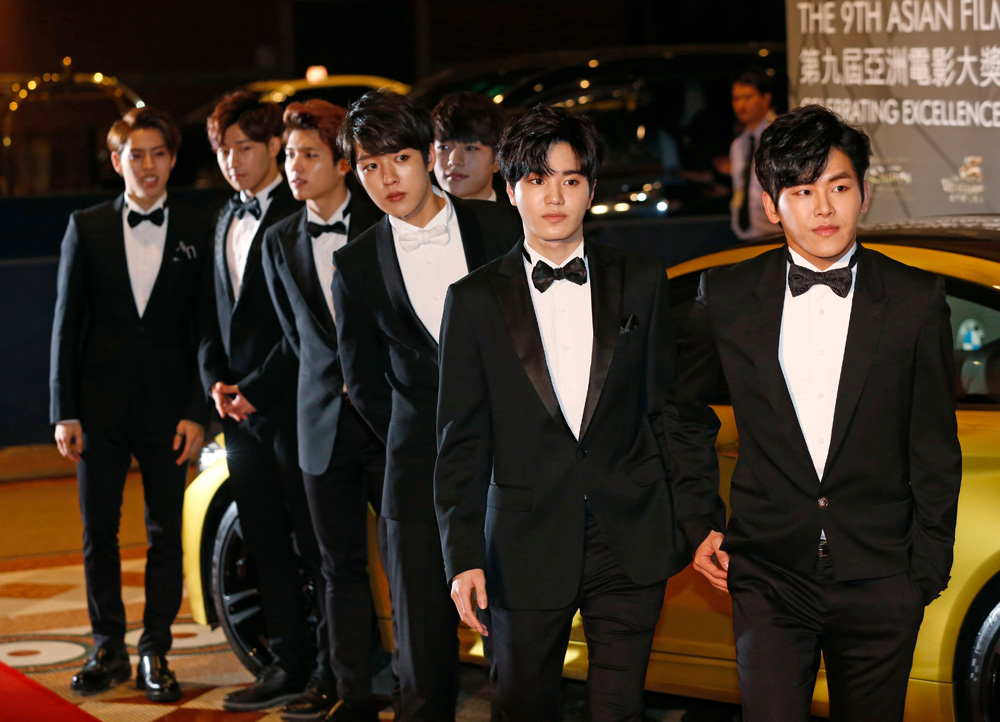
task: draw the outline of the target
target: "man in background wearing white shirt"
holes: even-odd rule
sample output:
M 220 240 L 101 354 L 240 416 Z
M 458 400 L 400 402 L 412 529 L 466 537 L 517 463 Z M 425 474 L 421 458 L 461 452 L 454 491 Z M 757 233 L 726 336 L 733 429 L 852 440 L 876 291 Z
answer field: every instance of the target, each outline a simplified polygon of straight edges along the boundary
M 83 558 L 95 650 L 70 685 L 77 695 L 96 694 L 130 678 L 130 663 L 124 640 L 127 620 L 122 599 L 118 534 L 124 485 L 133 454 L 138 462 L 143 484 L 149 545 L 145 570 L 146 601 L 138 650 L 137 686 L 154 702 L 171 702 L 181 698 L 181 690 L 165 659 L 172 642 L 170 629 L 182 599 L 181 515 L 188 461 L 200 451 L 208 411 L 198 387 L 195 342 L 202 281 L 209 258 L 204 242 L 205 223 L 193 210 L 167 198 L 166 186 L 182 138 L 176 124 L 162 111 L 147 107 L 133 110 L 112 126 L 107 139 L 113 166 L 125 183 L 125 195 L 72 215 L 62 244 L 51 352 L 51 417 L 60 454 L 76 462 L 83 524 Z
M 742 127 L 742 131 L 732 142 L 729 152 L 730 170 L 733 191 L 730 204 L 732 230 L 739 239 L 746 240 L 774 235 L 780 232 L 771 222 L 765 213 L 762 198 L 763 190 L 753 168 L 754 153 L 760 142 L 761 133 L 773 121 L 775 114 L 772 108 L 772 81 L 763 70 L 754 68 L 744 72 L 735 79 L 732 88 L 732 107 L 737 120 Z
M 857 243 L 857 225 L 868 205 L 870 189 L 864 178 L 871 153 L 869 138 L 823 107 L 807 106 L 777 117 L 763 133 L 756 159 L 768 218 L 782 227 L 787 244 L 739 264 L 706 272 L 682 334 L 679 373 L 667 410 L 679 520 L 694 551 L 694 567 L 731 598 L 744 720 L 807 722 L 821 653 L 825 663 L 832 721 L 889 722 L 902 719 L 913 652 L 924 609 L 947 585 L 952 559 L 962 457 L 957 438 L 952 335 L 943 279 L 896 262 Z M 718 494 L 719 466 L 714 445 L 720 422 L 710 407 L 723 378 L 728 384 L 741 444 L 730 486 L 731 518 Z

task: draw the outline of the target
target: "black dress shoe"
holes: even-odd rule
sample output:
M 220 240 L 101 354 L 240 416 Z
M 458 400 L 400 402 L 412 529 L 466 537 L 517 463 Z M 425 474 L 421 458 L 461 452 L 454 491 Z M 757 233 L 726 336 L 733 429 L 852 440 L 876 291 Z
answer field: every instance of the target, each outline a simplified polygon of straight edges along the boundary
M 226 695 L 223 701 L 223 708 L 227 711 L 250 711 L 279 706 L 289 702 L 301 695 L 307 682 L 303 676 L 291 675 L 279 666 L 272 664 L 263 670 L 250 687 L 232 692 Z
M 287 704 L 281 711 L 280 715 L 283 722 L 313 722 L 321 719 L 323 715 L 329 711 L 338 700 L 335 681 L 331 672 L 319 669 L 314 671 L 305 689 L 300 696 Z
M 70 686 L 74 693 L 84 696 L 103 692 L 120 683 L 128 680 L 131 674 L 131 668 L 127 650 L 124 646 L 116 648 L 102 647 L 96 648 L 79 673 L 73 677 Z
M 341 700 L 320 720 L 323 722 L 379 722 L 379 715 L 377 705 L 372 701 L 356 702 Z
M 141 690 L 145 690 L 145 695 L 150 701 L 163 703 L 177 701 L 182 698 L 182 692 L 173 672 L 168 666 L 165 655 L 143 655 L 140 660 L 137 669 L 136 687 Z

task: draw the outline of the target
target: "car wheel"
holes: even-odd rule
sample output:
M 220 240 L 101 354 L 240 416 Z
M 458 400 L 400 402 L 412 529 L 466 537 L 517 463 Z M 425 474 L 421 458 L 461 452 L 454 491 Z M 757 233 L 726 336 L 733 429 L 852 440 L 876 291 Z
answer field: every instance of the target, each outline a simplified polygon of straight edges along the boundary
M 972 625 L 971 629 L 976 630 L 966 655 L 964 667 L 956 680 L 958 684 L 957 699 L 960 714 L 958 718 L 965 722 L 1000 722 L 1000 603 L 996 603 L 980 620 L 978 626 Z
M 220 624 L 234 652 L 244 666 L 256 677 L 273 659 L 267 644 L 268 637 L 258 586 L 255 564 L 244 544 L 236 502 L 232 502 L 224 514 L 217 530 L 212 559 L 212 595 Z

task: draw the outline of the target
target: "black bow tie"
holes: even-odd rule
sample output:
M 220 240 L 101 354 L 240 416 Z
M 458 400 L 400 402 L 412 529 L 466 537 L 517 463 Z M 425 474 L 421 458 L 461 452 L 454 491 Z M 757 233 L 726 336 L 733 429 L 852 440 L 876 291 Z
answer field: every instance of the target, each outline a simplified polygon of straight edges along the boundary
M 145 215 L 131 209 L 126 217 L 130 228 L 134 228 L 144 221 L 148 221 L 157 226 L 162 226 L 165 218 L 164 208 L 160 207 L 154 211 Z
M 540 259 L 532 270 L 531 276 L 533 284 L 538 291 L 543 293 L 557 280 L 567 280 L 577 285 L 584 285 L 587 280 L 587 270 L 583 259 L 577 256 L 562 267 L 553 268 Z
M 243 219 L 247 213 L 251 214 L 255 219 L 259 220 L 262 214 L 259 196 L 255 196 L 244 203 L 238 193 L 231 201 L 232 208 L 235 214 L 238 219 Z
M 858 254 L 856 250 L 847 266 L 823 272 L 818 272 L 796 265 L 789 254 L 788 285 L 793 297 L 803 294 L 815 285 L 820 284 L 828 286 L 841 298 L 846 298 L 851 288 L 853 280 L 852 268 L 857 262 Z
M 343 221 L 337 221 L 331 224 L 321 224 L 313 222 L 307 222 L 307 229 L 310 237 L 315 238 L 325 233 L 335 233 L 347 235 L 347 227 Z

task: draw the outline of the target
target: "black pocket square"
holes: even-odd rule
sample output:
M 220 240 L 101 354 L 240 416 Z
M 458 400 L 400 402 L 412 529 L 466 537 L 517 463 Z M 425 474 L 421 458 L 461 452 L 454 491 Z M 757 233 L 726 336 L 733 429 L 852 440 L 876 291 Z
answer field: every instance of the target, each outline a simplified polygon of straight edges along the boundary
M 630 314 L 627 319 L 624 319 L 620 328 L 620 334 L 624 334 L 629 333 L 637 328 L 639 324 L 635 314 Z

